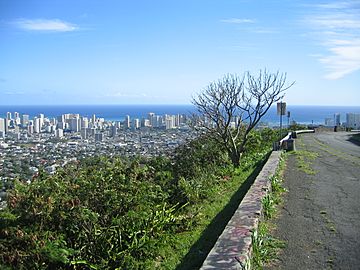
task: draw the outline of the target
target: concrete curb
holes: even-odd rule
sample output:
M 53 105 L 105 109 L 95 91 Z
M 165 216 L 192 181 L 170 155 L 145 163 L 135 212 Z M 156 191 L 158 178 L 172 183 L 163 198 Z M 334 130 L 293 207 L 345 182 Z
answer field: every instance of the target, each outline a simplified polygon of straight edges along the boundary
M 204 270 L 211 269 L 249 269 L 249 260 L 251 256 L 252 247 L 251 240 L 252 231 L 258 227 L 259 219 L 262 214 L 262 199 L 267 194 L 271 187 L 270 177 L 274 175 L 279 163 L 281 152 L 279 151 L 273 151 L 264 166 L 240 204 L 233 216 L 218 239 L 214 246 L 208 255 L 200 269 Z

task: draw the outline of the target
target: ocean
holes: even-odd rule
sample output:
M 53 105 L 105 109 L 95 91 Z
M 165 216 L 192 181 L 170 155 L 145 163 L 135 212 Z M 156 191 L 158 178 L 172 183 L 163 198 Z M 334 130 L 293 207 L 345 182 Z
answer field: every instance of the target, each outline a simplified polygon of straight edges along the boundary
M 195 108 L 191 105 L 35 105 L 0 105 L 0 117 L 5 118 L 7 112 L 25 114 L 29 114 L 30 118 L 31 119 L 41 113 L 50 118 L 59 116 L 59 115 L 67 113 L 78 113 L 82 116 L 91 117 L 94 113 L 97 117 L 101 117 L 111 121 L 122 121 L 126 115 L 130 115 L 131 118 L 139 118 L 146 117 L 149 112 L 152 112 L 158 115 L 171 114 L 189 114 L 195 111 Z M 290 119 L 302 124 L 325 124 L 325 118 L 333 118 L 335 113 L 340 113 L 342 122 L 346 122 L 346 113 L 360 113 L 360 106 L 313 106 L 287 105 L 287 111 L 290 111 Z M 278 125 L 279 121 L 279 117 L 276 113 L 276 106 L 273 106 L 263 118 L 262 121 L 270 124 L 271 125 Z M 283 115 L 283 123 L 286 125 L 288 118 Z

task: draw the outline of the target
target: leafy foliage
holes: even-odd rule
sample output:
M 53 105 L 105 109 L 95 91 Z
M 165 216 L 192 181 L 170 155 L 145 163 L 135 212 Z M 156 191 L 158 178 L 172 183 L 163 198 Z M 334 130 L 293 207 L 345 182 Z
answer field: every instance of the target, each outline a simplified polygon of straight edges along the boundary
M 181 203 L 187 202 L 196 203 L 207 197 L 209 192 L 213 186 L 217 184 L 218 182 L 231 177 L 233 169 L 226 153 L 216 141 L 207 136 L 203 136 L 188 143 L 178 148 L 175 153 L 174 160 L 174 175 L 177 187 L 175 197 Z
M 266 70 L 260 70 L 259 75 L 253 75 L 249 72 L 245 72 L 242 76 L 235 74 L 229 74 L 218 80 L 208 85 L 197 97 L 193 98 L 192 102 L 199 113 L 194 116 L 194 127 L 208 131 L 211 136 L 226 150 L 234 166 L 239 168 L 241 157 L 245 149 L 250 132 L 254 129 L 273 104 L 282 99 L 285 91 L 291 87 L 295 82 L 287 84 L 286 73 L 272 73 Z
M 176 235 L 192 229 L 199 221 L 200 216 L 198 211 L 207 200 L 214 197 L 217 187 L 231 180 L 234 169 L 226 153 L 215 141 L 205 135 L 178 148 L 172 158 L 160 157 L 150 159 L 138 158 L 127 159 L 123 158 L 93 157 L 57 170 L 53 176 L 40 169 L 38 176 L 29 185 L 15 180 L 15 187 L 9 193 L 7 200 L 8 207 L 0 211 L 0 268 L 19 269 L 124 269 L 155 268 L 146 264 L 150 261 L 164 260 L 158 257 L 159 249 Z M 253 157 L 250 149 L 247 155 L 249 166 L 264 157 L 260 155 Z M 249 141 L 249 146 L 266 152 L 266 148 L 262 148 L 254 141 Z
M 73 165 L 59 171 L 53 176 L 42 174 L 32 183 L 28 185 L 17 182 L 16 187 L 9 195 L 9 208 L 1 212 L 1 233 L 2 239 L 0 247 L 2 262 L 21 268 L 61 268 L 67 265 L 75 265 L 79 264 L 101 268 L 113 268 L 121 266 L 126 267 L 130 265 L 133 258 L 139 258 L 150 253 L 154 244 L 153 239 L 159 238 L 164 230 L 172 230 L 178 218 L 174 213 L 177 209 L 176 205 L 171 205 L 167 202 L 168 194 L 156 181 L 155 173 L 150 166 L 143 165 L 136 160 L 129 162 L 124 162 L 119 159 L 97 158 L 89 160 L 84 160 L 81 164 Z

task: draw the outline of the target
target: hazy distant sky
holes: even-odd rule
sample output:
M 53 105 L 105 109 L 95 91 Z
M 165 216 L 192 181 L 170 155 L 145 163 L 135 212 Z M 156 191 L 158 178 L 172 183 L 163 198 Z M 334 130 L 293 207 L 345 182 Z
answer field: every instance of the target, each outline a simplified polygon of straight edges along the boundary
M 93 1 L 89 0 L 50 0 L 36 1 L 0 0 L 0 104 L 183 104 L 190 103 L 191 97 L 211 82 L 228 73 L 242 73 L 248 70 L 255 73 L 264 68 L 274 71 L 287 72 L 289 81 L 296 80 L 296 85 L 288 91 L 285 99 L 289 104 L 318 105 L 360 105 L 360 1 L 240 0 L 142 0 Z

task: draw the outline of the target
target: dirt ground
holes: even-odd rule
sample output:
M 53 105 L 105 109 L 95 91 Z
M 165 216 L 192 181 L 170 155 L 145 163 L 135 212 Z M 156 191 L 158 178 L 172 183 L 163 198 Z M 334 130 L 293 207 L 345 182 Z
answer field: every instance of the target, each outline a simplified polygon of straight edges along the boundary
M 280 210 L 279 217 L 274 221 L 276 228 L 273 235 L 286 242 L 286 246 L 282 251 L 278 262 L 273 265 L 266 267 L 266 269 L 360 269 L 360 146 L 351 142 L 349 133 L 341 132 L 320 132 L 320 133 L 300 135 L 296 142 L 296 149 L 299 154 L 291 154 L 288 158 L 284 185 L 288 191 L 284 196 L 284 203 Z M 317 158 L 304 158 L 312 170 L 301 170 L 299 160 L 301 153 L 317 153 Z

